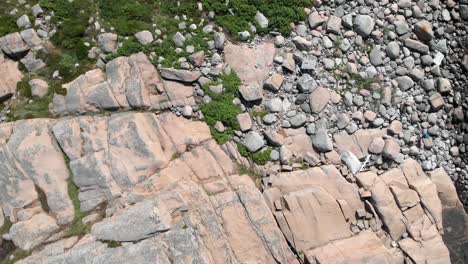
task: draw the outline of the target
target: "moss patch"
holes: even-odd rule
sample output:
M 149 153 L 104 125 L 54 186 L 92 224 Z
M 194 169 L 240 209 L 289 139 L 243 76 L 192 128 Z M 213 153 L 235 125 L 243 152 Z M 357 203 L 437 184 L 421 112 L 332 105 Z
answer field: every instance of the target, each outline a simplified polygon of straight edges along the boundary
M 108 248 L 114 248 L 121 247 L 122 245 L 122 243 L 117 241 L 111 241 L 103 240 L 99 240 L 102 242 L 106 244 Z
M 79 191 L 71 178 L 68 181 L 68 191 L 69 195 L 74 207 L 74 214 L 75 212 L 74 218 L 71 224 L 65 233 L 65 237 L 80 236 L 87 234 L 90 230 L 90 226 L 83 223 L 83 218 L 87 216 L 87 213 L 80 211 L 80 202 L 78 197 Z

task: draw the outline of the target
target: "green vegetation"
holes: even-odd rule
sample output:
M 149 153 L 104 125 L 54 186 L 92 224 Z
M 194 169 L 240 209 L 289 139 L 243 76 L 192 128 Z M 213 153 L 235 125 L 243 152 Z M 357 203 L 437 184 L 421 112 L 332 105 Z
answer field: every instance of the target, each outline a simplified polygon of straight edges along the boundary
M 159 44 L 143 45 L 137 41 L 136 37 L 129 37 L 126 39 L 122 40 L 122 46 L 115 53 L 109 54 L 106 58 L 108 61 L 121 56 L 129 56 L 136 53 L 141 52 L 148 54 L 152 52 L 165 59 L 160 63 L 164 67 L 169 67 L 180 68 L 179 59 L 183 57 L 188 58 L 191 54 L 183 50 L 180 52 L 176 52 L 172 38 L 175 33 L 173 33 L 166 38 Z M 208 41 L 214 39 L 211 34 L 204 33 L 200 30 L 194 31 L 191 39 L 186 40 L 185 45 L 187 46 L 192 45 L 197 53 L 199 51 L 204 51 L 206 55 L 210 55 L 211 53 L 207 44 Z M 158 62 L 153 62 L 154 64 L 158 64 Z
M 264 110 L 254 110 L 253 112 L 252 110 L 251 116 L 254 117 L 260 117 L 261 119 L 268 114 L 268 112 Z
M 255 14 L 259 11 L 263 13 L 269 20 L 269 26 L 266 30 L 262 30 L 257 26 L 258 33 L 266 33 L 273 30 L 278 31 L 285 35 L 289 35 L 290 31 L 290 23 L 295 23 L 299 21 L 304 20 L 305 16 L 304 7 L 308 7 L 312 4 L 312 0 L 230 0 L 226 6 L 224 1 L 212 0 L 205 0 L 204 2 L 207 10 L 216 12 L 215 21 L 229 33 L 232 37 L 236 38 L 238 32 L 246 30 L 250 31 L 249 22 L 254 23 Z
M 118 34 L 127 36 L 140 31 L 149 29 L 152 22 L 153 9 L 151 3 L 155 1 L 145 0 L 134 0 L 130 1 L 126 0 L 97 0 L 99 8 L 101 11 L 101 16 L 114 27 Z M 175 3 L 170 4 L 174 5 Z
M 101 241 L 101 242 L 106 244 L 108 248 L 114 248 L 121 247 L 122 245 L 122 243 L 117 241 L 99 240 Z
M 78 196 L 79 192 L 78 188 L 76 186 L 73 182 L 71 178 L 68 181 L 68 191 L 69 195 L 74 207 L 75 211 L 75 215 L 73 220 L 71 224 L 65 234 L 65 237 L 80 236 L 84 235 L 88 233 L 91 227 L 83 223 L 83 218 L 88 215 L 87 214 L 81 211 L 80 208 L 80 204 Z
M 15 101 L 10 107 L 11 112 L 7 115 L 11 121 L 21 120 L 22 119 L 45 118 L 51 117 L 49 110 L 49 104 L 51 100 L 51 95 L 39 99 L 35 99 L 31 101 L 27 98 L 20 99 Z
M 273 148 L 268 147 L 267 148 L 260 150 L 254 153 L 252 153 L 252 158 L 253 162 L 259 165 L 264 165 L 269 161 L 271 160 L 270 153 L 271 155 L 272 149 Z
M 8 233 L 12 225 L 12 224 L 9 219 L 10 218 L 6 217 L 5 218 L 3 226 L 0 227 L 0 237 L 3 236 L 3 235 Z
M 129 56 L 138 52 L 142 51 L 146 53 L 150 50 L 150 48 L 139 43 L 134 37 L 129 37 L 131 38 L 125 39 L 122 42 L 122 47 L 118 48 L 118 49 L 115 53 L 109 54 L 105 59 L 109 61 L 121 56 Z
M 12 264 L 17 262 L 31 255 L 32 252 L 28 250 L 23 250 L 18 248 L 16 249 L 5 257 L 4 260 L 1 261 L 0 264 Z
M 6 15 L 0 15 L 0 36 L 2 36 L 15 32 L 19 31 L 18 30 L 15 19 L 13 17 Z
M 60 22 L 57 32 L 52 38 L 54 45 L 66 49 L 75 51 L 79 57 L 83 58 L 83 37 L 85 37 L 88 24 L 89 17 L 95 13 L 95 6 L 93 0 L 76 0 L 72 1 L 66 0 L 40 0 L 40 4 L 43 9 L 47 11 L 53 11 L 55 15 L 53 22 Z
M 204 89 L 207 95 L 209 95 L 213 100 L 209 103 L 201 106 L 201 110 L 205 118 L 206 123 L 210 126 L 213 138 L 220 144 L 223 144 L 231 139 L 234 131 L 240 129 L 236 116 L 242 112 L 239 107 L 233 103 L 233 99 L 238 95 L 238 89 L 241 82 L 236 73 L 232 71 L 230 74 L 222 74 L 216 82 L 211 82 L 205 85 Z M 209 90 L 208 86 L 222 84 L 225 89 L 224 93 L 220 94 L 215 94 Z M 221 121 L 227 130 L 220 134 L 214 127 L 217 121 Z
M 247 158 L 248 156 L 249 158 L 249 153 L 246 147 L 239 142 L 238 144 L 237 142 L 237 146 L 238 150 L 241 155 L 242 156 Z
M 250 158 L 253 162 L 259 165 L 265 165 L 268 161 L 272 160 L 271 159 L 270 155 L 272 151 L 272 147 L 268 147 L 253 153 L 250 153 L 245 146 L 244 147 L 241 143 L 237 143 L 237 147 L 239 152 L 242 156 L 246 158 Z
M 31 88 L 29 84 L 30 78 L 29 80 L 28 76 L 25 76 L 21 81 L 17 83 L 16 88 L 16 89 L 19 93 L 25 97 L 30 98 L 32 98 L 32 93 Z

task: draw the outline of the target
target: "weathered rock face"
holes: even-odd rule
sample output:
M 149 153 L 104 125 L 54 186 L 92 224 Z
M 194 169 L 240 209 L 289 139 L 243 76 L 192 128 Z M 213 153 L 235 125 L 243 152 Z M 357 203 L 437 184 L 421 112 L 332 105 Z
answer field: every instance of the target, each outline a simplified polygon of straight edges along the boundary
M 52 111 L 58 114 L 69 114 L 101 111 L 106 110 L 129 109 L 164 109 L 177 106 L 191 105 L 195 105 L 193 87 L 175 82 L 164 82 L 155 67 L 151 63 L 143 52 L 127 57 L 119 57 L 106 64 L 106 73 L 98 69 L 90 71 L 64 86 L 67 91 L 67 95 L 54 94 Z
M 163 205 L 156 201 L 146 201 L 133 205 L 98 223 L 94 225 L 91 232 L 98 239 L 109 241 L 139 241 L 155 234 L 169 230 L 171 226 L 171 216 Z M 128 226 L 130 222 L 132 226 Z
M 307 261 L 310 263 L 369 263 L 367 264 L 376 263 L 397 263 L 395 257 L 391 254 L 390 250 L 385 247 L 374 233 L 365 231 L 353 237 L 332 242 L 324 246 L 311 250 L 305 252 Z
M 0 189 L 1 187 L 0 199 L 6 216 L 15 221 L 23 208 L 32 204 L 38 197 L 36 188 L 40 189 L 45 194 L 50 213 L 54 214 L 60 224 L 65 224 L 70 222 L 73 218 L 74 213 L 72 205 L 68 196 L 67 181 L 69 174 L 63 155 L 50 130 L 50 126 L 54 125 L 52 120 L 37 119 L 35 120 L 21 121 L 14 124 L 7 124 L 2 126 L 2 130 L 5 131 L 4 138 L 7 143 L 0 145 L 0 162 L 3 168 L 0 172 Z
M 325 166 L 325 167 L 279 174 L 270 178 L 269 184 L 271 188 L 266 190 L 264 194 L 269 204 L 283 233 L 294 248 L 298 252 L 324 245 L 331 241 L 352 236 L 348 221 L 355 219 L 353 212 L 363 208 L 363 204 L 359 198 L 358 190 L 346 181 L 333 166 Z M 336 200 L 342 200 L 341 204 Z
M 346 262 L 367 263 L 403 263 L 405 257 L 416 262 L 434 261 L 438 263 L 449 263 L 449 252 L 442 239 L 444 212 L 438 193 L 448 209 L 458 205 L 453 186 L 444 171 L 434 171 L 429 178 L 414 159 L 405 161 L 399 166 L 380 175 L 371 171 L 356 173 L 357 184 L 343 176 L 334 164 L 303 170 L 272 174 L 263 180 L 264 188 L 263 195 L 248 175 L 239 176 L 236 163 L 248 165 L 235 149 L 235 144 L 217 145 L 212 139 L 207 125 L 168 113 L 157 115 L 150 113 L 121 113 L 107 116 L 85 116 L 55 120 L 41 119 L 3 124 L 0 128 L 0 160 L 4 168 L 0 173 L 0 200 L 3 212 L 14 223 L 9 236 L 19 248 L 37 250 L 21 263 L 53 263 L 60 260 L 71 263 L 124 263 L 136 261 L 147 263 L 199 262 L 204 263 L 296 263 L 303 260 L 312 263 Z M 59 230 L 72 220 L 74 212 L 67 190 L 68 171 L 65 156 L 68 160 L 73 182 L 78 187 L 81 211 L 93 211 L 105 202 L 106 208 L 104 218 L 93 220 L 90 234 L 80 238 L 63 239 Z M 293 158 L 308 160 L 315 155 L 320 163 L 320 156 L 314 152 L 312 141 L 303 129 L 286 129 L 276 136 L 283 139 L 278 141 Z M 375 135 L 381 137 L 380 131 L 354 133 L 353 138 L 362 134 L 362 139 L 344 146 L 344 151 L 360 151 L 364 156 Z M 111 248 L 99 241 L 127 242 L 116 248 Z M 463 237 L 452 233 L 445 241 L 460 241 Z M 45 194 L 45 201 L 41 199 L 36 187 Z M 389 241 L 397 241 L 393 249 Z M 452 252 L 458 252 L 459 248 L 451 247 Z M 288 245 L 292 246 L 297 255 L 292 252 Z M 38 251 L 36 246 L 45 245 Z
M 53 128 L 54 133 L 63 150 L 70 159 L 70 168 L 74 176 L 74 182 L 80 189 L 81 210 L 90 211 L 99 204 L 115 197 L 124 190 L 147 178 L 167 164 L 175 154 L 184 152 L 188 146 L 199 144 L 211 137 L 207 126 L 199 122 L 190 122 L 182 118 L 178 118 L 170 114 L 164 114 L 157 117 L 150 113 L 142 114 L 116 114 L 108 118 L 104 117 L 86 117 L 60 120 Z

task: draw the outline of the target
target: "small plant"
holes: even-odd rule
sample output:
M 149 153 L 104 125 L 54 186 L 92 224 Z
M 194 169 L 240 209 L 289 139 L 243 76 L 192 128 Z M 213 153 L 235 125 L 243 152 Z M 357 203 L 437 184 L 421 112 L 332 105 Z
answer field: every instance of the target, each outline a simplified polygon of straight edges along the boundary
M 253 153 L 250 153 L 245 146 L 244 147 L 241 143 L 237 143 L 237 147 L 238 151 L 241 155 L 242 156 L 246 158 L 250 158 L 253 162 L 259 165 L 264 165 L 269 161 L 271 160 L 270 154 L 271 156 L 272 148 L 268 147 Z
M 252 111 L 251 115 L 256 118 L 257 117 L 261 118 L 261 119 L 268 114 L 268 112 L 264 110 L 256 110 Z
M 113 241 L 103 240 L 99 240 L 102 242 L 106 244 L 108 248 L 114 248 L 121 247 L 122 245 L 122 243 L 118 241 Z
M 259 165 L 264 165 L 269 161 L 271 160 L 270 153 L 271 155 L 272 150 L 270 147 L 266 147 L 268 148 L 261 150 L 254 153 L 252 153 L 252 158 L 253 162 Z
M 32 93 L 31 88 L 29 84 L 30 79 L 29 78 L 25 76 L 22 80 L 17 83 L 16 87 L 18 92 L 22 95 L 27 98 L 32 98 Z
M 237 143 L 237 147 L 239 152 L 241 155 L 242 156 L 247 158 L 248 156 L 249 158 L 249 153 L 246 147 L 241 144 L 242 143 Z

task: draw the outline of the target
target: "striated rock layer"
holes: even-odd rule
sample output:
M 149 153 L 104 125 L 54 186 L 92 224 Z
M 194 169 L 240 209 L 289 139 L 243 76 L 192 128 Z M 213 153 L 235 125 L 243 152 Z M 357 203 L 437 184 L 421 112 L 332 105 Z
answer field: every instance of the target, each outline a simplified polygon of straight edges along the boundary
M 73 114 L 90 112 L 107 111 L 122 109 L 166 109 L 172 107 L 189 105 L 190 106 L 195 105 L 194 92 L 194 87 L 186 83 L 180 83 L 169 80 L 163 80 L 155 67 L 148 59 L 144 53 L 140 52 L 129 57 L 119 57 L 107 63 L 105 68 L 105 72 L 99 69 L 89 71 L 64 86 L 67 92 L 66 95 L 55 94 L 53 100 L 51 111 L 57 114 Z M 182 74 L 182 70 L 168 69 L 166 71 L 176 74 Z M 192 82 L 197 80 L 201 76 L 195 74 L 195 78 L 186 82 Z M 183 75 L 181 81 L 186 80 Z
M 442 170 L 432 172 L 428 178 L 418 163 L 412 160 L 405 161 L 399 167 L 380 175 L 370 171 L 357 173 L 356 183 L 346 180 L 334 164 L 291 172 L 277 173 L 263 179 L 264 189 L 263 194 L 255 185 L 255 176 L 239 175 L 239 168 L 249 163 L 237 153 L 235 144 L 230 143 L 220 146 L 215 143 L 206 124 L 181 118 L 169 113 L 157 115 L 150 113 L 120 113 L 107 116 L 87 116 L 54 120 L 38 119 L 0 125 L 0 160 L 3 168 L 0 172 L 0 204 L 5 218 L 14 223 L 7 237 L 19 248 L 32 250 L 33 254 L 19 263 L 322 263 L 450 263 L 450 254 L 440 235 L 444 232 L 446 209 L 460 206 L 452 183 Z M 67 189 L 70 180 L 78 187 L 81 210 L 90 214 L 84 219 L 90 227 L 89 232 L 81 236 L 66 237 L 65 232 L 76 213 Z M 460 241 L 462 236 L 452 234 L 450 241 Z

